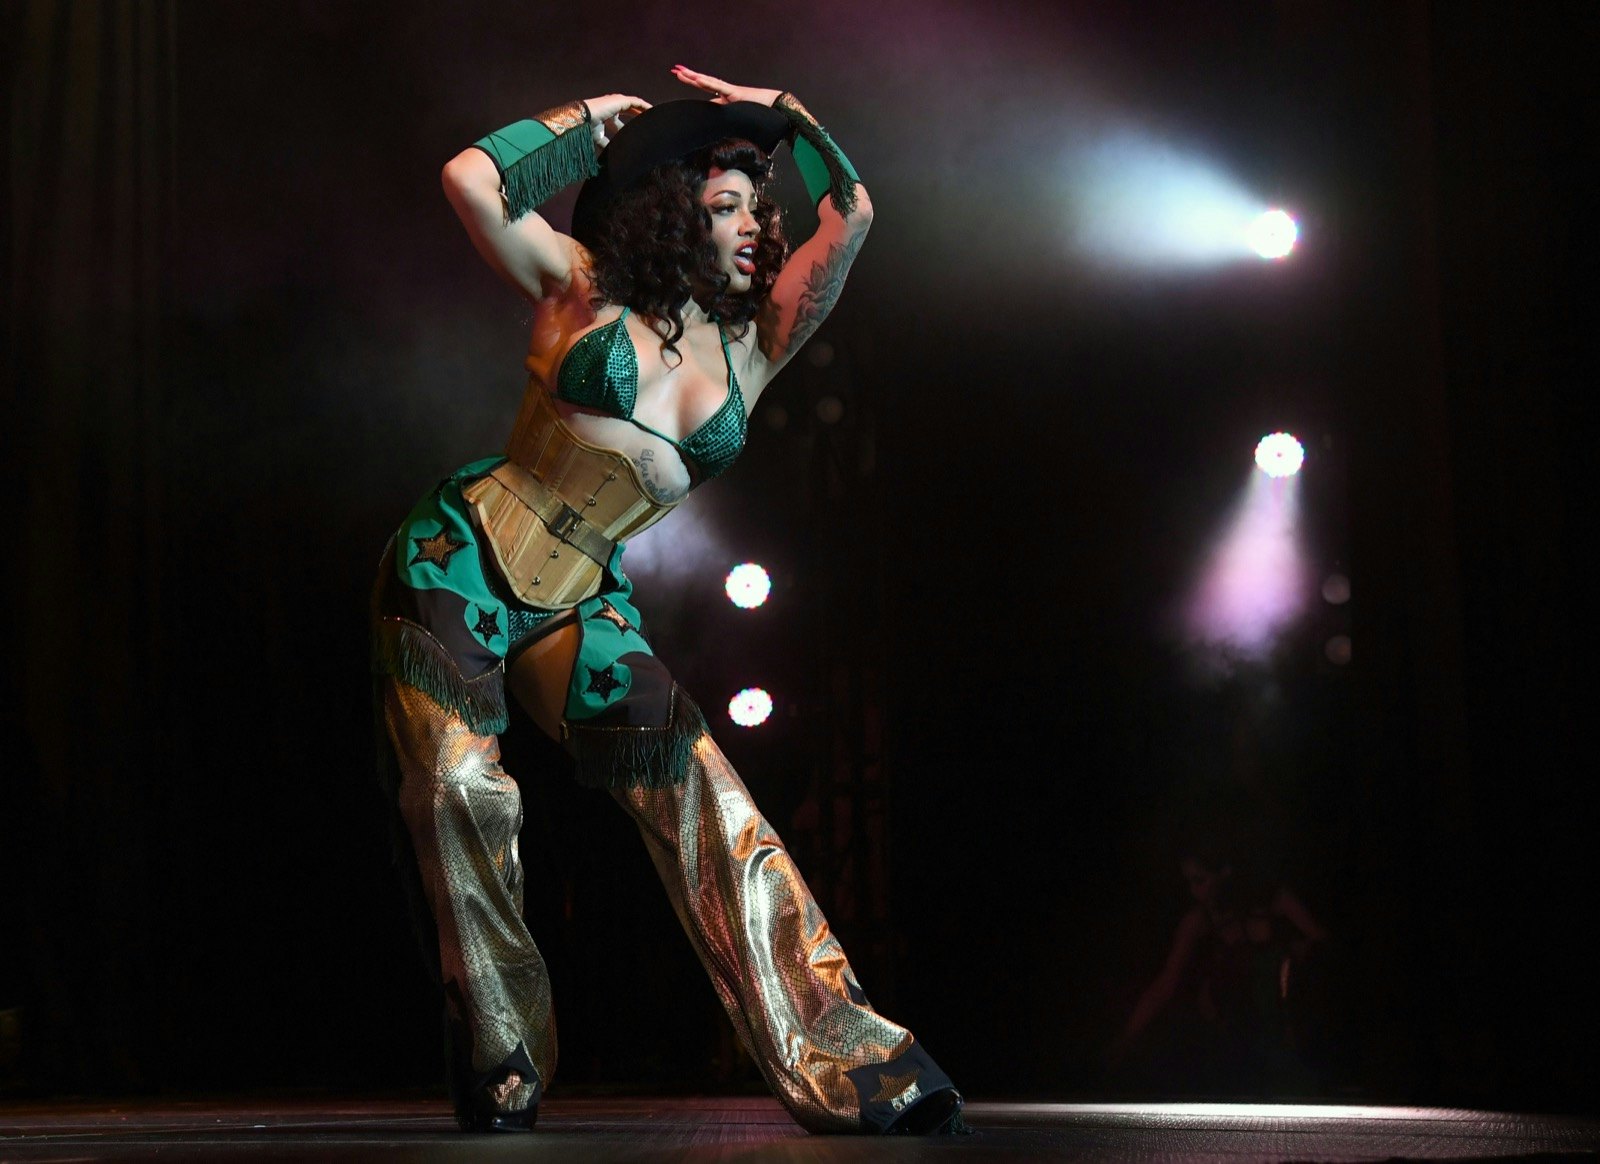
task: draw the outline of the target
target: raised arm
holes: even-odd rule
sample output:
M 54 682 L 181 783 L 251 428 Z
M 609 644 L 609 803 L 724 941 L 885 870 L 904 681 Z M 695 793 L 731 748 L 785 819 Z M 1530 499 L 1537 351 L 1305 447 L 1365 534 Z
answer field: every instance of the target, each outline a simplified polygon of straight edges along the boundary
M 1162 970 L 1141 995 L 1121 1032 L 1108 1051 L 1108 1057 L 1112 1063 L 1120 1063 L 1127 1055 L 1141 1034 L 1171 1001 L 1192 961 L 1206 926 L 1205 916 L 1199 908 L 1192 908 L 1180 922 Z
M 849 270 L 864 241 L 873 217 L 871 200 L 851 165 L 831 139 L 792 95 L 782 94 L 774 107 L 786 113 L 797 128 L 793 151 L 808 193 L 817 204 L 819 229 L 793 252 L 779 275 L 758 324 L 761 355 L 766 359 L 769 377 L 784 365 L 818 328 L 837 302 Z
M 756 101 L 782 112 L 794 127 L 793 155 L 809 195 L 817 206 L 819 229 L 794 251 L 781 271 L 758 321 L 757 365 L 747 378 L 747 398 L 751 400 L 817 329 L 836 303 L 850 267 L 862 245 L 872 220 L 872 204 L 853 167 L 822 127 L 793 95 L 775 90 L 735 86 L 679 66 L 674 71 L 678 79 L 712 93 L 718 102 Z
M 595 173 L 595 150 L 607 144 L 607 131 L 620 129 L 622 115 L 650 107 L 642 99 L 618 93 L 560 106 L 486 136 L 447 163 L 441 176 L 446 195 L 480 254 L 494 271 L 533 301 L 558 296 L 569 287 L 578 252 L 572 239 L 557 232 L 533 209 L 564 186 Z

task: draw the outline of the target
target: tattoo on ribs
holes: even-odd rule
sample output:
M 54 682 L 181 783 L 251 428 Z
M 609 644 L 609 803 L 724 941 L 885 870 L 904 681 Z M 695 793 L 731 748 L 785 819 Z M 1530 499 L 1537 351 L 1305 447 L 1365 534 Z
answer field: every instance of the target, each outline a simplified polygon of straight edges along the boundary
M 682 499 L 689 491 L 665 480 L 656 462 L 655 451 L 649 448 L 644 448 L 632 459 L 639 470 L 641 478 L 652 499 L 661 504 L 668 504 Z
M 866 231 L 858 231 L 841 242 L 831 245 L 824 259 L 814 264 L 803 285 L 796 307 L 794 319 L 787 346 L 791 351 L 805 342 L 817 329 L 836 303 L 842 290 L 847 271 L 866 238 Z

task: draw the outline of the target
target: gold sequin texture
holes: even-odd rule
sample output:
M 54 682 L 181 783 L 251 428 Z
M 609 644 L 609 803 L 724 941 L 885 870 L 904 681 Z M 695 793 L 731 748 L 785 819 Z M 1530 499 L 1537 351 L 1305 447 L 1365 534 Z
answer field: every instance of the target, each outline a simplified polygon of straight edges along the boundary
M 589 124 L 587 111 L 583 101 L 573 101 L 545 110 L 534 118 L 558 136 L 568 131 Z
M 799 1124 L 813 1132 L 862 1132 L 861 1096 L 847 1072 L 894 1061 L 914 1044 L 911 1033 L 871 1009 L 835 936 L 782 842 L 708 733 L 696 739 L 682 785 L 614 790 L 613 796 L 635 821 L 674 908 L 741 1041 L 773 1091 Z M 547 1087 L 557 1062 L 556 1030 L 546 966 L 522 919 L 523 873 L 515 844 L 522 814 L 517 784 L 501 769 L 497 740 L 468 731 L 462 719 L 415 689 L 389 679 L 384 694 L 384 720 L 402 770 L 400 800 L 438 929 L 442 975 L 460 986 L 473 1036 L 473 1067 L 486 1073 L 505 1061 L 521 1041 Z M 879 1073 L 880 1101 L 913 1102 L 916 1071 L 901 1078 Z
M 680 787 L 620 789 L 612 794 L 634 817 L 670 899 L 739 1036 L 772 1090 L 800 1125 L 814 1132 L 860 1132 L 860 1098 L 846 1071 L 895 1059 L 914 1041 L 908 1031 L 850 997 L 861 990 L 839 944 L 783 844 L 709 734 L 703 734 L 695 745 L 687 779 Z
M 523 815 L 518 785 L 502 770 L 496 737 L 473 734 L 458 714 L 445 709 L 417 689 L 390 679 L 384 686 L 384 720 L 401 772 L 399 806 L 411 837 L 426 897 L 438 929 L 441 975 L 445 982 L 455 981 L 469 1013 L 461 1016 L 473 1034 L 472 1062 L 474 1070 L 485 1074 L 505 1062 L 522 1042 L 542 1081 L 552 1078 L 557 1060 L 557 1038 L 547 968 L 522 919 L 524 874 L 516 843 Z

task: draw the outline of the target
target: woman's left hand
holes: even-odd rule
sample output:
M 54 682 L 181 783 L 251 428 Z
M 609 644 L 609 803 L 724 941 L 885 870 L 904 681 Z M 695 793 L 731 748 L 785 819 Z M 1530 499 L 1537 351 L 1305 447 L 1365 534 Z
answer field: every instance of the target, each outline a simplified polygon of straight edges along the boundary
M 771 106 L 784 91 L 734 85 L 712 76 L 694 71 L 682 65 L 675 65 L 672 71 L 675 78 L 686 84 L 714 95 L 713 103 L 722 104 L 745 101 Z

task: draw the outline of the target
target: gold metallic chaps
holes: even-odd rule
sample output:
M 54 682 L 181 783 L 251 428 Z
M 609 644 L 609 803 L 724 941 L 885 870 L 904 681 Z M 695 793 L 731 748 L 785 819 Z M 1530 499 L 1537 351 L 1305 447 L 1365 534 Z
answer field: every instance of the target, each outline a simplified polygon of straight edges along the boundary
M 810 1131 L 863 1132 L 867 1102 L 889 1118 L 920 1095 L 916 1062 L 924 1056 L 908 1031 L 879 1015 L 868 1004 L 838 942 L 786 850 L 709 734 L 700 735 L 681 786 L 619 789 L 613 794 L 640 830 L 670 899 L 744 1046 L 795 1120 Z M 460 718 L 414 688 L 389 678 L 383 682 L 382 716 L 400 768 L 399 805 L 414 847 L 424 892 L 438 930 L 441 978 L 471 1033 L 473 1070 L 487 1074 L 513 1057 L 521 1045 L 546 1087 L 557 1063 L 556 1029 L 546 966 L 522 918 L 523 875 L 516 844 L 523 813 L 517 784 L 501 769 L 497 738 L 472 733 Z M 530 1080 L 507 1107 L 524 1106 L 535 1094 Z

